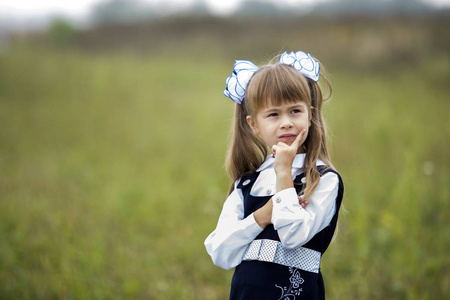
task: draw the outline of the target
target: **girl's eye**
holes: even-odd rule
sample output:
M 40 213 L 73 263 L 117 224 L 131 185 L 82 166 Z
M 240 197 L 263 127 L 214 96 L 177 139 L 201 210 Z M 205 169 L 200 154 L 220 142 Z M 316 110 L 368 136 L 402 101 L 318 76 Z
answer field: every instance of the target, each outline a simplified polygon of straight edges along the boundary
M 267 116 L 269 117 L 275 117 L 279 115 L 276 113 L 272 113 Z
M 302 112 L 298 109 L 293 109 L 295 110 L 291 110 L 293 111 L 291 113 L 293 114 Z

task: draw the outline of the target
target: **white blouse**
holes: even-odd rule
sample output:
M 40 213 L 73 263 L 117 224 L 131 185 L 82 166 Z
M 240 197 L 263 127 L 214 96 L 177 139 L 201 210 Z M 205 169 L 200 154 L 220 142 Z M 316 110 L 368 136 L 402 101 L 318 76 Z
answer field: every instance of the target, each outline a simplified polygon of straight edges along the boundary
M 310 203 L 305 209 L 300 206 L 295 187 L 276 192 L 276 175 L 274 169 L 274 159 L 271 154 L 257 170 L 260 174 L 250 192 L 251 196 L 272 196 L 273 202 L 272 223 L 277 231 L 281 242 L 284 247 L 290 249 L 304 245 L 319 232 L 329 225 L 335 212 L 335 201 L 338 193 L 339 181 L 338 177 L 335 173 L 329 172 L 322 176 L 319 183 L 310 199 Z M 226 199 L 215 230 L 205 239 L 205 246 L 215 265 L 228 270 L 233 268 L 240 264 L 244 253 L 247 247 L 263 230 L 255 221 L 253 213 L 244 218 L 244 208 L 242 191 L 237 189 L 240 179 L 235 182 L 235 189 Z M 294 160 L 292 170 L 293 178 L 304 172 L 302 168 L 306 154 L 297 154 Z M 318 160 L 317 165 L 325 165 L 322 161 Z

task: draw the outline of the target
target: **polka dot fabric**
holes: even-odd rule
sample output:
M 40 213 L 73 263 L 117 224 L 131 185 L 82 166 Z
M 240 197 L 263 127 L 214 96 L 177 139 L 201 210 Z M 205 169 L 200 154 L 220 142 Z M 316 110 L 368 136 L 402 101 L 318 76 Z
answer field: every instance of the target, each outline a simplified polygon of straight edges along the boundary
M 243 256 L 243 260 L 256 260 L 275 263 L 286 266 L 298 268 L 308 272 L 319 273 L 321 253 L 311 249 L 300 247 L 293 249 L 287 249 L 282 246 L 281 242 L 270 240 L 254 240 L 247 248 Z

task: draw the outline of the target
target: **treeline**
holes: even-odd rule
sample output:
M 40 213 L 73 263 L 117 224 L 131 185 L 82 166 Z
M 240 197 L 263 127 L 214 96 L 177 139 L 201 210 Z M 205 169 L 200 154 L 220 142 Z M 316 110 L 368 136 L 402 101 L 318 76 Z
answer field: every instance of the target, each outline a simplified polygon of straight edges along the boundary
M 130 51 L 148 55 L 166 55 L 183 53 L 193 59 L 209 57 L 228 59 L 243 58 L 251 58 L 264 62 L 273 55 L 285 51 L 300 49 L 310 52 L 330 64 L 342 65 L 348 68 L 369 68 L 373 70 L 382 69 L 392 64 L 414 65 L 430 57 L 436 58 L 445 57 L 448 61 L 450 50 L 450 24 L 449 11 L 443 10 L 418 14 L 405 14 L 399 13 L 366 15 L 355 12 L 363 9 L 364 5 L 374 5 L 379 1 L 359 1 L 363 3 L 351 13 L 333 17 L 326 14 L 311 13 L 300 16 L 287 14 L 282 18 L 269 14 L 250 17 L 244 17 L 245 9 L 229 17 L 220 17 L 209 14 L 202 15 L 180 14 L 159 18 L 136 19 L 132 22 L 108 22 L 81 29 L 73 26 L 65 20 L 61 19 L 54 20 L 47 32 L 30 36 L 11 37 L 10 45 L 21 44 L 29 44 L 33 46 L 77 49 L 96 53 Z M 395 0 L 378 2 L 398 6 L 408 4 L 421 6 L 423 2 Z M 341 0 L 332 2 L 344 6 L 355 1 Z M 243 8 L 255 2 L 248 0 L 242 3 Z M 332 4 L 325 1 L 324 5 L 331 9 Z M 269 7 L 277 7 L 273 4 L 264 3 Z M 118 3 L 123 0 L 111 0 Z
M 419 0 L 392 0 L 388 1 L 368 0 L 330 0 L 323 2 L 299 5 L 277 4 L 274 2 L 259 0 L 245 0 L 233 11 L 226 16 L 231 17 L 242 17 L 246 18 L 263 17 L 278 18 L 310 16 L 343 17 L 359 15 L 383 17 L 397 15 L 411 15 L 415 16 L 434 13 L 436 10 L 432 7 L 424 2 Z M 159 2 L 152 4 L 138 0 L 108 0 L 110 1 L 101 2 L 92 8 L 90 15 L 88 19 L 91 24 L 98 25 L 116 23 L 132 23 L 139 21 L 152 20 L 176 16 L 189 16 L 202 17 L 209 16 L 214 14 L 204 0 L 198 0 L 189 5 L 181 7 L 177 6 L 169 1 Z
M 196 17 L 183 16 L 126 24 L 109 24 L 83 30 L 75 30 L 63 22 L 55 23 L 47 34 L 35 38 L 33 43 L 46 47 L 50 46 L 75 48 L 97 53 L 124 51 L 132 51 L 148 55 L 159 54 L 182 53 L 193 58 L 213 56 L 226 59 L 255 57 L 265 62 L 271 55 L 287 50 L 300 49 L 313 53 L 324 60 L 350 67 L 369 67 L 375 69 L 392 63 L 410 65 L 431 56 L 447 56 L 450 51 L 450 40 L 443 37 L 450 36 L 450 19 L 444 16 L 435 15 L 431 17 L 421 17 L 401 16 L 379 18 L 375 17 L 352 17 L 333 19 L 322 17 L 286 18 L 281 20 L 265 17 L 249 19 L 242 18 Z

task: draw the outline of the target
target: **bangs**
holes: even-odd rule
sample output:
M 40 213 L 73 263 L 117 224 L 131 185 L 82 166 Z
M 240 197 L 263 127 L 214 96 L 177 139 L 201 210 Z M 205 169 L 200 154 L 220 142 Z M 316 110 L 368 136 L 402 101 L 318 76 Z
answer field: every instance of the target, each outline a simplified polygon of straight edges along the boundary
M 254 74 L 246 89 L 246 98 L 248 107 L 251 112 L 255 113 L 271 105 L 276 106 L 282 105 L 288 103 L 292 103 L 300 101 L 305 102 L 309 105 L 311 101 L 310 92 L 307 81 L 300 73 L 291 66 L 284 64 L 275 64 L 263 67 Z

